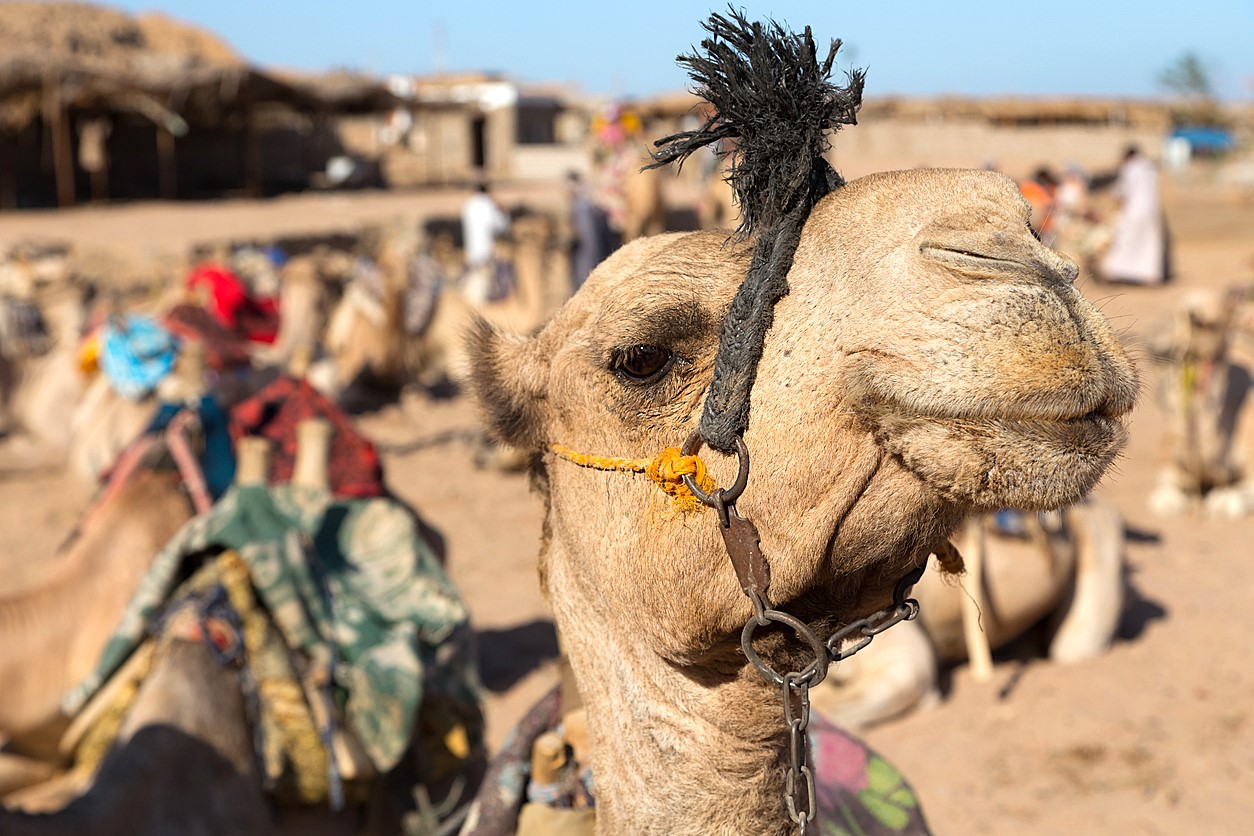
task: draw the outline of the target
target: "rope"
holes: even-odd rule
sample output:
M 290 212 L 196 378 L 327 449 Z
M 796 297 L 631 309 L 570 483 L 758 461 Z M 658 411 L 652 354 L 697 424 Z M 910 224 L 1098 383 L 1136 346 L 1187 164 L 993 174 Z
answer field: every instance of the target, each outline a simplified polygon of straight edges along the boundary
M 322 743 L 303 690 L 290 663 L 285 646 L 254 592 L 250 569 L 239 554 L 233 551 L 224 551 L 216 558 L 217 570 L 231 603 L 241 616 L 244 648 L 256 682 L 261 714 L 259 724 L 264 733 L 260 754 L 267 781 L 278 783 L 289 769 L 287 790 L 299 803 L 314 804 L 326 801 L 330 794 L 327 772 L 331 752 Z
M 598 470 L 643 473 L 673 499 L 673 507 L 679 511 L 694 511 L 706 507 L 687 487 L 683 480 L 684 475 L 691 476 L 703 492 L 713 492 L 718 486 L 708 472 L 706 466 L 699 456 L 683 456 L 679 447 L 668 447 L 652 458 L 622 458 L 599 456 L 577 452 L 562 445 L 551 444 L 548 449 L 559 457 L 579 466 Z
M 197 419 L 196 413 L 189 409 L 183 409 L 170 422 L 166 430 L 166 438 L 167 446 L 176 463 L 179 473 L 187 488 L 197 516 L 207 514 L 214 504 L 209 494 L 204 476 L 196 456 L 186 436 L 187 430 Z

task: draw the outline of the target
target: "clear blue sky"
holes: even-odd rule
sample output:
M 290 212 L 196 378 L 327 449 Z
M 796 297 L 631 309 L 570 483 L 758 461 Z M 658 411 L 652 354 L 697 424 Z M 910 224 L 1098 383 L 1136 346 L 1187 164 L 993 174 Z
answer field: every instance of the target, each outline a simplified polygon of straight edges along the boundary
M 810 25 L 821 42 L 837 36 L 845 40 L 848 61 L 868 68 L 867 94 L 1066 94 L 1153 97 L 1163 93 L 1156 80 L 1161 70 L 1187 51 L 1194 51 L 1208 67 L 1222 98 L 1254 101 L 1254 0 L 1028 0 L 814 0 L 741 4 L 751 18 L 775 17 L 797 29 Z M 688 81 L 672 60 L 702 37 L 698 22 L 725 4 L 687 0 L 594 0 L 526 2 L 491 0 L 215 0 L 125 0 L 108 4 L 134 11 L 155 9 L 215 30 L 250 60 L 263 65 L 318 70 L 339 67 L 379 73 L 448 70 L 495 70 L 523 81 L 576 82 L 588 93 L 639 95 L 682 89 Z

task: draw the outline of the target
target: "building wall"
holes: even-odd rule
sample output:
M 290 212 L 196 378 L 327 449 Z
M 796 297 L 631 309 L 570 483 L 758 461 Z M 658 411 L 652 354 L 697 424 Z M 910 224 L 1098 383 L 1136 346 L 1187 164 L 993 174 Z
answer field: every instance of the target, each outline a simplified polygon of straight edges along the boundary
M 906 167 L 979 167 L 989 164 L 1014 177 L 1024 177 L 1044 163 L 1058 170 L 1073 162 L 1091 172 L 1113 169 L 1120 161 L 1124 148 L 1131 142 L 1137 143 L 1152 157 L 1158 157 L 1164 137 L 1158 129 L 1117 126 L 1046 126 L 1000 127 L 981 122 L 926 122 L 897 120 L 866 121 L 839 131 L 833 139 L 833 150 L 829 155 L 838 171 L 848 179 L 876 171 Z
M 514 148 L 512 164 L 513 179 L 522 180 L 557 180 L 563 178 L 572 170 L 586 176 L 590 170 L 590 156 L 583 145 L 521 145 Z

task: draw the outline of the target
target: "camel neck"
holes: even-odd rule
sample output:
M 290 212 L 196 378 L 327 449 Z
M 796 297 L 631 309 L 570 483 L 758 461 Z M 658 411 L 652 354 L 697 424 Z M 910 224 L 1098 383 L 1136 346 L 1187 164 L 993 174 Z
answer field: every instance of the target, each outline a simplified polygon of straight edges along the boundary
M 587 711 L 597 803 L 597 825 L 599 834 L 782 834 L 791 832 L 783 801 L 786 736 L 777 691 L 745 664 L 737 646 L 716 650 L 726 663 L 712 666 L 729 672 L 724 675 L 694 674 L 692 670 L 664 661 L 629 636 L 617 635 L 606 622 L 595 627 L 589 621 L 603 621 L 594 608 L 582 606 L 580 624 L 563 624 L 563 640 Z

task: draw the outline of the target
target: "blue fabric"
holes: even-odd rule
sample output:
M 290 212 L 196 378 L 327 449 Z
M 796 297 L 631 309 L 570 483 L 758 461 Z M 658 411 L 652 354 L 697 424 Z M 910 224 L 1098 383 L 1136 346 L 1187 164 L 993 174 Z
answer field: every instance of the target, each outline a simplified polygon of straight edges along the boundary
M 229 431 L 229 419 L 227 414 L 213 397 L 207 396 L 200 399 L 195 406 L 204 437 L 204 448 L 199 457 L 199 463 L 210 497 L 216 502 L 234 482 L 236 464 L 232 442 Z M 179 403 L 163 403 L 145 432 L 152 433 L 164 431 L 173 419 L 187 405 Z
M 281 249 L 272 245 L 261 248 L 263 253 L 275 268 L 280 268 L 286 263 L 287 257 Z
M 177 355 L 178 341 L 171 333 L 149 317 L 131 315 L 119 320 L 112 319 L 103 326 L 101 341 L 100 366 L 116 392 L 128 399 L 138 400 L 149 394 L 172 369 Z

